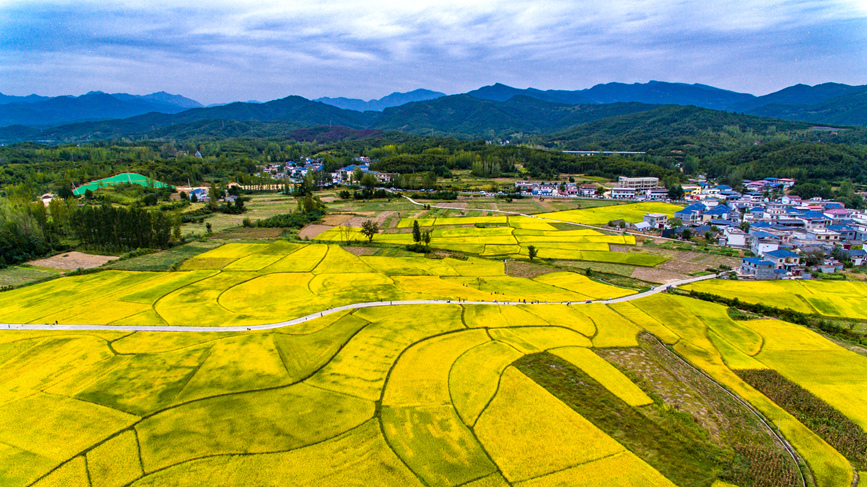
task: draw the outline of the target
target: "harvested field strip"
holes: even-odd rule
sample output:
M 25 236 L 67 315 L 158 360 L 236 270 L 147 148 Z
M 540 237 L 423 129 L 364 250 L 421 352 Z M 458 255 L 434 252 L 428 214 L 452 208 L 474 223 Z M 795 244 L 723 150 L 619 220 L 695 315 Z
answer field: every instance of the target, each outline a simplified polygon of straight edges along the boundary
M 737 472 L 744 466 L 737 466 L 732 450 L 722 448 L 705 430 L 697 429 L 693 418 L 684 420 L 684 411 L 670 407 L 668 394 L 658 390 L 652 391 L 665 397 L 669 407 L 664 407 L 661 402 L 640 408 L 631 407 L 610 390 L 572 364 L 550 354 L 527 355 L 514 365 L 533 380 L 606 433 L 615 438 L 633 453 L 678 485 L 699 485 L 716 476 L 733 480 L 740 479 Z M 789 466 L 782 477 L 778 475 L 761 460 L 751 459 L 745 479 L 759 473 L 764 485 L 799 486 L 795 464 L 780 450 L 775 460 Z M 729 442 L 741 441 L 762 448 L 767 441 L 763 431 L 744 430 L 742 424 L 735 422 L 729 426 L 737 429 L 737 437 Z M 620 356 L 624 358 L 636 353 L 630 349 L 623 349 Z M 647 378 L 649 384 L 660 384 L 659 377 Z M 676 387 L 682 388 L 686 385 L 676 381 Z M 662 450 L 667 454 L 658 455 Z M 716 407 L 725 407 L 722 403 Z
M 858 469 L 867 468 L 867 435 L 864 430 L 848 418 L 820 399 L 799 386 L 789 381 L 774 370 L 740 370 L 736 373 L 743 379 L 783 408 L 816 433 L 842 454 Z

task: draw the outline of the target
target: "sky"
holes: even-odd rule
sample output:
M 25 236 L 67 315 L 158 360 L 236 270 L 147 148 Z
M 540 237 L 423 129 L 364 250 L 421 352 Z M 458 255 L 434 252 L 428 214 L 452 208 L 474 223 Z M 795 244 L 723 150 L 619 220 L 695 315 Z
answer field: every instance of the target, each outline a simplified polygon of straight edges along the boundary
M 453 95 L 498 82 L 521 88 L 584 90 L 598 83 L 663 81 L 705 84 L 760 96 L 799 83 L 837 82 L 855 85 L 867 84 L 867 0 L 692 1 L 680 0 L 573 0 L 513 1 L 491 0 L 247 1 L 125 0 L 26 1 L 0 0 L 0 92 L 9 95 L 79 95 L 93 90 L 142 94 L 160 91 L 184 95 L 205 104 L 253 100 L 266 101 L 296 94 L 311 99 L 325 96 L 369 99 L 423 87 Z

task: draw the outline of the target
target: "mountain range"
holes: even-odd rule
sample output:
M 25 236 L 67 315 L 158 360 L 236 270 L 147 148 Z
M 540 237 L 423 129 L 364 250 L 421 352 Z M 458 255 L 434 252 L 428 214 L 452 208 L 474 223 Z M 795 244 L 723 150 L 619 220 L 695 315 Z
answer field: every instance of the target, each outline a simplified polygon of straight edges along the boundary
M 115 119 L 126 118 L 151 112 L 176 113 L 203 106 L 197 102 L 182 96 L 160 92 L 147 95 L 132 95 L 124 93 L 107 94 L 102 92 L 94 91 L 77 97 L 71 96 L 45 97 L 34 95 L 23 97 L 8 96 L 0 94 L 0 126 L 23 125 L 34 127 L 48 127 L 80 121 Z
M 867 86 L 853 86 L 829 83 L 815 86 L 798 85 L 761 97 L 724 90 L 704 85 L 654 82 L 640 84 L 610 83 L 579 91 L 519 89 L 500 84 L 483 87 L 465 94 L 447 96 L 425 90 L 393 94 L 378 100 L 357 101 L 383 110 L 353 110 L 294 96 L 263 103 L 238 102 L 203 108 L 196 101 L 164 93 L 142 96 L 93 92 L 79 97 L 58 97 L 42 100 L 18 101 L 0 106 L 0 139 L 2 143 L 30 140 L 64 142 L 111 139 L 121 137 L 162 138 L 262 136 L 279 136 L 304 127 L 337 126 L 360 130 L 395 130 L 413 134 L 495 139 L 521 138 L 533 135 L 558 133 L 594 121 L 656 110 L 664 106 L 677 105 L 818 124 L 847 125 L 867 125 Z M 39 115 L 41 123 L 22 123 L 22 119 Z M 400 103 L 416 97 L 424 100 Z M 356 103 L 344 98 L 343 105 Z
M 404 93 L 396 92 L 379 99 L 365 101 L 360 99 L 344 98 L 345 97 L 333 98 L 324 97 L 313 100 L 323 103 L 345 109 L 359 111 L 381 111 L 387 108 L 398 106 L 413 102 L 430 100 L 446 96 L 444 93 L 423 89 L 418 89 L 413 91 Z

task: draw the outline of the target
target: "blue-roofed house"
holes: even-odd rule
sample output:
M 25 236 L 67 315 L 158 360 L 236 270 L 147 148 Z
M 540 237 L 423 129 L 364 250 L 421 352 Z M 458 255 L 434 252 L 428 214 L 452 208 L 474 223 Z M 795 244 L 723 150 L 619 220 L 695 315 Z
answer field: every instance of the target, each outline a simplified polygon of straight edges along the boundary
M 679 219 L 686 224 L 697 222 L 701 220 L 701 216 L 708 208 L 702 203 L 694 203 L 674 213 L 674 217 Z
M 731 218 L 732 214 L 732 210 L 728 206 L 724 205 L 719 205 L 706 211 L 701 215 L 702 222 L 708 222 L 711 220 L 718 219 L 727 220 Z
M 789 270 L 800 265 L 800 256 L 790 250 L 784 249 L 777 249 L 777 250 L 766 252 L 762 255 L 763 259 L 770 261 L 774 263 L 774 268 L 777 269 Z
M 771 280 L 776 279 L 778 275 L 775 271 L 773 262 L 757 257 L 746 257 L 741 260 L 740 275 L 747 277 L 752 277 L 758 280 Z

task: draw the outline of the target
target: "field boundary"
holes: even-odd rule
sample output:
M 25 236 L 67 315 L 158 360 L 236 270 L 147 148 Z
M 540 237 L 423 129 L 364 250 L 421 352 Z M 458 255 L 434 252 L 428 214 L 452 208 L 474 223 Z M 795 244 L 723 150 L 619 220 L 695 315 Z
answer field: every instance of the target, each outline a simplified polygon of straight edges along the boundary
M 514 301 L 468 301 L 456 299 L 442 300 L 416 300 L 367 302 L 350 304 L 337 307 L 332 307 L 290 320 L 268 324 L 244 326 L 206 327 L 184 326 L 138 326 L 75 324 L 22 324 L 0 323 L 0 331 L 93 331 L 97 330 L 122 331 L 181 332 L 225 332 L 256 331 L 286 327 L 299 324 L 334 313 L 347 310 L 375 307 L 437 304 L 460 305 L 492 305 L 496 306 L 539 305 L 577 305 L 597 303 L 610 304 L 638 299 L 656 294 L 681 285 L 719 277 L 716 273 L 661 285 L 644 292 L 607 300 L 599 300 L 527 303 Z

